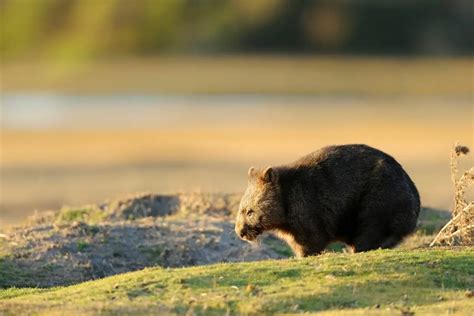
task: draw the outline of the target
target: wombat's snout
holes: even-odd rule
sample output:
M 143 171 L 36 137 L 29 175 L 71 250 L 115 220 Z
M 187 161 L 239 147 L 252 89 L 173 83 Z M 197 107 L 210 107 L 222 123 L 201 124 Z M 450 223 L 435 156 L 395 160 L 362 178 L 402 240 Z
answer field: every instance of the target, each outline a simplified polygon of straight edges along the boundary
M 238 236 L 242 239 L 244 238 L 245 234 L 245 232 L 243 228 L 244 228 L 242 224 L 236 223 L 235 226 L 235 231 L 237 235 Z
M 257 231 L 250 227 L 246 224 L 236 224 L 235 229 L 236 234 L 243 240 L 248 241 L 246 242 L 251 242 L 255 241 L 258 236 L 261 232 Z

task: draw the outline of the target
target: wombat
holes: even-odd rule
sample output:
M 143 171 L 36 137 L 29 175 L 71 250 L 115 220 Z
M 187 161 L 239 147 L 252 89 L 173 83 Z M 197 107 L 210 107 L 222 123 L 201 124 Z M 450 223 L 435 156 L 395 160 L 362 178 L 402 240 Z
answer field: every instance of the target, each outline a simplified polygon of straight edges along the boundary
M 290 164 L 258 170 L 252 167 L 248 170 L 248 186 L 241 200 L 235 227 L 236 234 L 244 240 L 253 241 L 264 231 L 271 231 L 287 242 L 297 257 L 320 254 L 332 241 L 341 241 L 352 247 L 355 252 L 359 252 L 382 248 L 390 248 L 396 246 L 401 240 L 415 229 L 420 208 L 420 200 L 418 191 L 411 179 L 398 162 L 386 153 L 366 145 L 354 144 L 324 147 Z

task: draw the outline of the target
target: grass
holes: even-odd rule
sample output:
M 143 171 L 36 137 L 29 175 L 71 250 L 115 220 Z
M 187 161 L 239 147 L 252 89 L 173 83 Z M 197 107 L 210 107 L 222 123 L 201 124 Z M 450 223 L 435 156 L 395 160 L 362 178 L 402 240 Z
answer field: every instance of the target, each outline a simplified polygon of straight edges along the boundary
M 410 312 L 467 314 L 474 309 L 474 299 L 469 298 L 466 291 L 474 286 L 474 250 L 470 248 L 455 249 L 417 250 L 412 251 L 394 250 L 382 250 L 358 254 L 338 254 L 330 253 L 320 256 L 301 259 L 273 260 L 249 263 L 221 264 L 174 269 L 152 268 L 71 286 L 47 289 L 35 289 L 13 288 L 0 290 L 0 312 L 13 315 L 18 312 L 43 314 L 69 311 L 73 314 L 94 313 L 184 313 L 189 312 L 221 315 L 226 313 L 243 314 L 310 312 L 326 311 L 330 314 L 344 312 L 351 314 Z
M 107 213 L 93 205 L 78 207 L 64 207 L 60 210 L 56 221 L 58 224 L 63 223 L 71 223 L 77 221 L 86 222 L 90 224 L 96 224 L 100 222 L 105 219 Z
M 419 217 L 419 227 L 418 231 L 423 234 L 427 235 L 431 235 L 436 233 L 449 221 L 450 217 L 449 212 L 441 210 L 431 208 L 422 208 Z

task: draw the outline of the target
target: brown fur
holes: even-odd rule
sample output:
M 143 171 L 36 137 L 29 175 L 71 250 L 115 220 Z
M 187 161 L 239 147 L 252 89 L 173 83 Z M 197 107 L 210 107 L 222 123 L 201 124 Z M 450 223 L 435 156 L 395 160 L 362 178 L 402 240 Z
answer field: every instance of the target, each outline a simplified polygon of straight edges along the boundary
M 401 166 L 390 156 L 378 150 L 365 145 L 342 145 L 325 147 L 298 160 L 292 164 L 276 167 L 269 167 L 264 170 L 248 169 L 248 187 L 241 201 L 235 228 L 236 232 L 243 240 L 254 241 L 263 231 L 271 231 L 288 243 L 297 256 L 306 256 L 320 253 L 331 241 L 342 241 L 353 247 L 355 251 L 364 251 L 379 248 L 390 248 L 397 244 L 415 228 L 420 206 L 419 196 L 416 187 Z

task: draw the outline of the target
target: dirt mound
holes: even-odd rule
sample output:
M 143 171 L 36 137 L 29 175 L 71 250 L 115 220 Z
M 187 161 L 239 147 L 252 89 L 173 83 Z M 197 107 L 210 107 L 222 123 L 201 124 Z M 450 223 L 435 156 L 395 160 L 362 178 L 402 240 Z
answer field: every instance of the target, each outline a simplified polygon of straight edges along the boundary
M 238 207 L 240 196 L 235 194 L 218 194 L 191 193 L 187 194 L 167 195 L 142 194 L 106 202 L 96 205 L 88 205 L 80 207 L 67 207 L 32 218 L 28 224 L 12 228 L 0 236 L 0 287 L 18 286 L 45 287 L 71 284 L 152 266 L 177 267 L 223 262 L 250 261 L 271 258 L 279 258 L 291 256 L 291 252 L 287 246 L 272 236 L 265 236 L 259 245 L 251 245 L 238 239 L 234 232 L 233 223 Z M 425 208 L 421 210 L 419 231 L 406 240 L 400 247 L 407 249 L 427 246 L 433 238 L 432 234 L 445 224 L 449 218 L 449 212 Z M 340 244 L 331 250 L 337 251 Z
M 270 236 L 265 237 L 260 245 L 251 245 L 238 239 L 233 230 L 233 219 L 239 203 L 239 196 L 231 194 L 210 194 L 193 193 L 189 194 L 167 195 L 142 194 L 115 201 L 75 208 L 69 207 L 32 219 L 28 225 L 12 228 L 0 244 L 0 272 L 0 287 L 15 286 L 34 286 L 45 287 L 75 283 L 152 266 L 176 267 L 234 261 L 250 261 L 268 258 L 280 258 L 290 255 L 288 248 L 279 241 Z M 16 277 L 9 277 L 10 273 Z
M 117 205 L 112 207 L 112 211 L 111 213 L 112 217 L 124 219 L 133 219 L 154 216 L 152 217 L 162 216 L 166 216 L 177 213 L 179 211 L 180 203 L 180 199 L 178 196 L 168 195 L 159 195 L 147 194 L 145 195 L 118 201 Z

